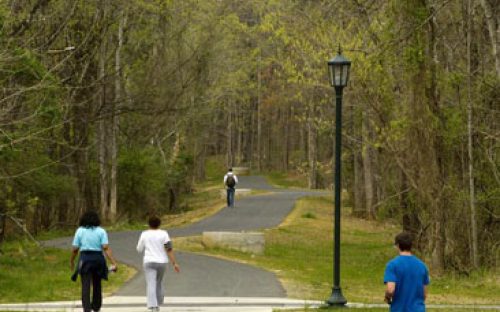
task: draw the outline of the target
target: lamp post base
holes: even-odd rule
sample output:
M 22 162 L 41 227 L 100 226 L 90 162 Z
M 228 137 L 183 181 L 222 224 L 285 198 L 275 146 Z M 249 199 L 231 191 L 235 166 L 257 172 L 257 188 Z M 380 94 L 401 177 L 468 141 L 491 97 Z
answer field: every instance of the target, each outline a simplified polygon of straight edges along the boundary
M 333 306 L 342 307 L 346 305 L 347 301 L 343 295 L 340 287 L 336 287 L 332 288 L 332 293 L 330 297 L 326 302 L 329 306 Z

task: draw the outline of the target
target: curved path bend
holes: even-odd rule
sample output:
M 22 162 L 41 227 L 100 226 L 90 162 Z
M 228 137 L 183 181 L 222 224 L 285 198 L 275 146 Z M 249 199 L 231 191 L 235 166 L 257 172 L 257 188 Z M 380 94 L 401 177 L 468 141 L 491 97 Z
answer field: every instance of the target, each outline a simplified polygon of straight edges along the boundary
M 185 252 L 177 252 L 176 256 L 181 266 L 181 274 L 175 274 L 169 265 L 167 272 L 166 283 L 166 296 L 225 297 L 286 297 L 286 292 L 274 274 L 256 267 L 206 256 Z M 253 196 L 237 200 L 234 208 L 224 208 L 214 215 L 203 220 L 185 227 L 167 230 L 175 243 L 175 237 L 198 235 L 205 231 L 243 231 L 267 229 L 278 226 L 291 211 L 298 198 L 322 193 L 309 191 L 275 189 L 267 183 L 263 177 L 253 176 L 242 176 L 237 187 L 273 191 L 272 194 Z M 141 231 L 109 232 L 109 238 L 115 257 L 120 261 L 138 269 L 138 274 L 123 286 L 115 295 L 124 296 L 144 296 L 145 290 L 145 282 L 142 270 L 142 257 L 134 250 Z M 54 247 L 68 248 L 71 242 L 71 238 L 61 238 L 45 243 Z

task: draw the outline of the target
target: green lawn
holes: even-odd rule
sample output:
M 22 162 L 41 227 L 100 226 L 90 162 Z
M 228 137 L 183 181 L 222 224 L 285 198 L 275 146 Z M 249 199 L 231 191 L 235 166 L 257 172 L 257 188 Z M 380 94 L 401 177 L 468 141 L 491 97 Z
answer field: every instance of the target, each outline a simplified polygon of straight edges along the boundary
M 31 302 L 47 301 L 72 300 L 80 298 L 80 281 L 74 282 L 70 280 L 71 272 L 69 267 L 70 251 L 47 248 L 42 249 L 28 242 L 7 242 L 2 245 L 2 252 L 0 255 L 0 303 Z M 103 290 L 105 294 L 109 294 L 116 290 L 125 281 L 133 275 L 135 271 L 131 268 L 120 265 L 118 273 L 110 274 L 109 281 L 103 281 Z
M 178 247 L 254 264 L 276 272 L 291 297 L 308 299 L 325 300 L 330 296 L 332 281 L 332 198 L 307 198 L 298 201 L 295 209 L 280 227 L 265 231 L 266 247 L 264 255 L 251 255 L 235 251 L 218 249 L 204 250 L 199 244 L 195 244 L 196 238 L 178 242 Z M 351 302 L 382 303 L 384 287 L 382 281 L 385 263 L 393 257 L 397 255 L 392 245 L 394 235 L 400 231 L 399 227 L 386 223 L 382 224 L 353 218 L 346 213 L 342 218 L 341 271 L 341 287 L 346 298 Z M 437 277 L 431 273 L 431 281 L 429 303 L 476 304 L 500 304 L 500 278 L 498 273 L 491 271 L 472 274 L 469 278 L 451 275 Z

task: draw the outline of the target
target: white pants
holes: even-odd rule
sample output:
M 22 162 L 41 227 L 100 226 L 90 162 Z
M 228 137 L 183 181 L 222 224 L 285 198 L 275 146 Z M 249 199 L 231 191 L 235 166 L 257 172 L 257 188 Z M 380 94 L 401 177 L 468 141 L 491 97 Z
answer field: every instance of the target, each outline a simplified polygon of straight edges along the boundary
M 158 307 L 163 304 L 164 298 L 164 294 L 163 277 L 166 269 L 167 263 L 143 263 L 147 287 L 147 307 L 150 308 Z

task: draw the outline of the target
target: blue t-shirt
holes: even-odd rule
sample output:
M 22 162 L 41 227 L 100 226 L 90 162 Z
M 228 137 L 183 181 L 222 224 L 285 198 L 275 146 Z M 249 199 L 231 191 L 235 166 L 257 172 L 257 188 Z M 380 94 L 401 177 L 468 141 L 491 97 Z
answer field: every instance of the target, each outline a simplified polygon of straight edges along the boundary
M 429 285 L 429 276 L 427 267 L 423 262 L 413 255 L 407 256 L 402 256 L 400 255 L 393 259 L 387 264 L 384 275 L 384 283 L 391 282 L 395 282 L 396 286 L 394 295 L 390 309 L 391 312 L 424 312 L 425 310 L 424 285 Z
M 103 228 L 99 227 L 79 227 L 76 232 L 74 238 L 72 245 L 80 249 L 80 251 L 102 251 L 102 245 L 108 244 L 108 237 L 106 232 Z

